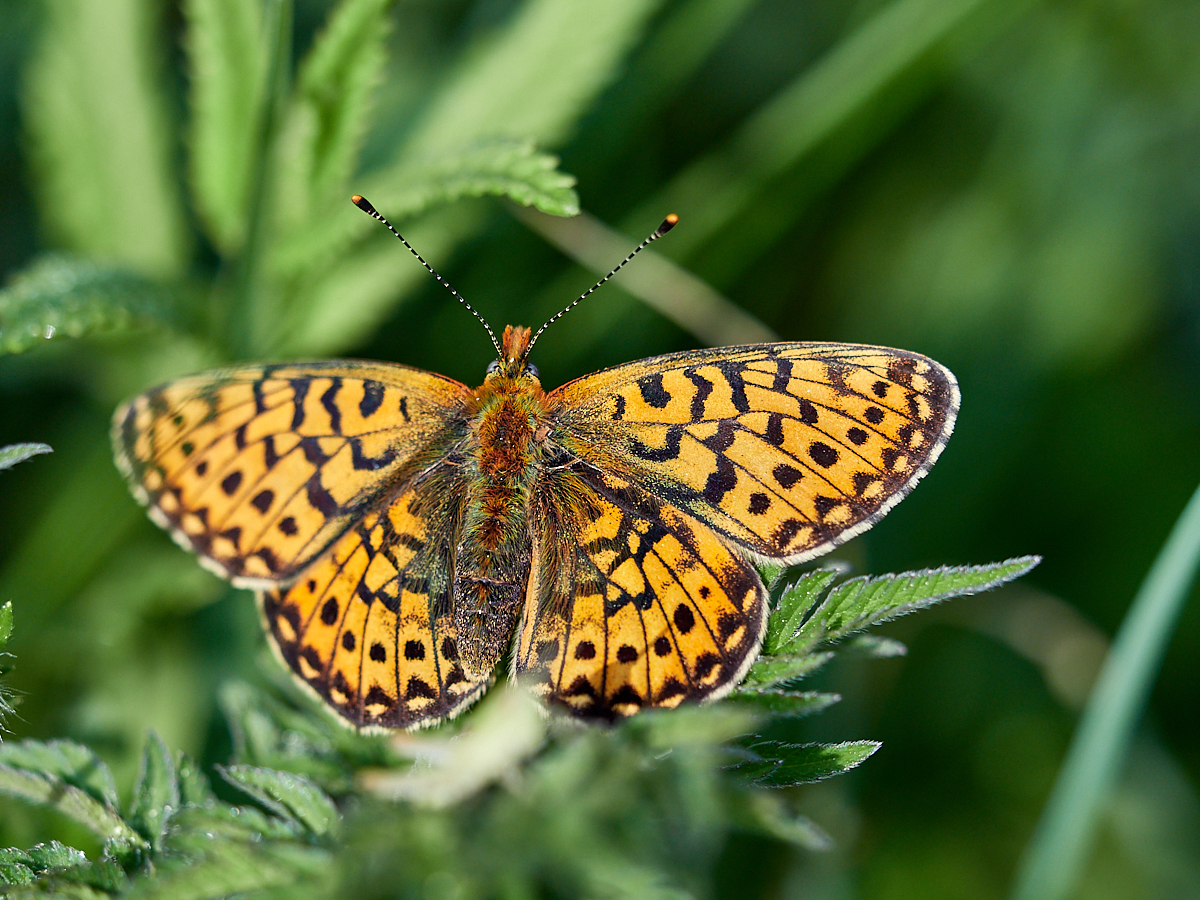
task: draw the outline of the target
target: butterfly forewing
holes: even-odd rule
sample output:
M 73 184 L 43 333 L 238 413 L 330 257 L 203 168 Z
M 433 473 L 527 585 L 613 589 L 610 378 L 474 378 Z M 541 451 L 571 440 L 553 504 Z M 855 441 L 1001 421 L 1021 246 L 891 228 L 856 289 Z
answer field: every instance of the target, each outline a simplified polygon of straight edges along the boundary
M 553 392 L 548 399 L 559 426 L 552 436 L 571 452 L 601 468 L 622 475 L 685 510 L 757 556 L 795 563 L 810 559 L 870 527 L 928 471 L 950 435 L 958 405 L 957 385 L 948 370 L 924 356 L 886 348 L 831 344 L 776 344 L 680 353 L 632 363 L 584 377 Z
M 118 463 L 154 519 L 222 575 L 244 586 L 261 586 L 295 577 L 390 489 L 412 475 L 449 437 L 446 426 L 471 394 L 463 385 L 440 376 L 399 366 L 344 362 L 242 367 L 176 381 L 142 394 L 116 413 L 113 436 Z

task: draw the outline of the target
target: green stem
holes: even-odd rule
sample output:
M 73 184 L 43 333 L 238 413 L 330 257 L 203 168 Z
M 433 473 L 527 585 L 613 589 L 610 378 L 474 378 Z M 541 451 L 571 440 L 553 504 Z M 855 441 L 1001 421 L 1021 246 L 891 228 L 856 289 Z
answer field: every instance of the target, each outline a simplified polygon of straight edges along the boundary
M 1200 491 L 1198 487 L 1177 522 L 1137 594 L 1108 655 L 1074 737 L 1052 793 L 1018 871 L 1013 900 L 1058 900 L 1069 892 L 1077 880 L 1092 841 L 1098 814 L 1115 782 L 1168 643 L 1200 566 Z

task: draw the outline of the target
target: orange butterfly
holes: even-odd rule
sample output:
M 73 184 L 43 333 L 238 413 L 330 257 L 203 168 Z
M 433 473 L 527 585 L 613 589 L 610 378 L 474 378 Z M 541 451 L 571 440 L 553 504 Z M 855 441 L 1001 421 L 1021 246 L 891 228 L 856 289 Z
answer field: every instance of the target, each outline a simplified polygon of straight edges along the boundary
M 594 373 L 546 393 L 528 356 L 537 335 L 510 325 L 481 386 L 474 390 L 443 376 L 393 364 L 345 361 L 241 366 L 177 380 L 144 393 L 116 412 L 113 433 L 117 463 L 155 522 L 233 584 L 256 589 L 271 641 L 292 671 L 352 725 L 396 728 L 428 725 L 458 713 L 480 696 L 510 652 L 512 673 L 549 701 L 584 717 L 609 719 L 649 708 L 720 697 L 734 687 L 758 654 L 767 618 L 767 592 L 752 561 L 804 563 L 867 529 L 908 493 L 935 461 L 951 432 L 960 399 L 952 373 L 924 356 L 887 348 L 827 343 L 776 343 L 667 354 Z M 637 249 L 669 230 L 673 216 Z M 382 221 L 369 202 L 354 201 Z

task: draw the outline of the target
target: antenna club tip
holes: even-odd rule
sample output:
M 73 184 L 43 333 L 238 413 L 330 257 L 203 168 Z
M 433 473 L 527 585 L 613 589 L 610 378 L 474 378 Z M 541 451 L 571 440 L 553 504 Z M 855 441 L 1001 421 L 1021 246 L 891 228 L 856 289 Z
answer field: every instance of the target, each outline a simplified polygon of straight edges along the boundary
M 372 204 L 360 195 L 354 194 L 351 198 L 352 203 L 365 212 L 373 216 L 377 216 L 378 214 Z
M 668 232 L 678 223 L 679 219 L 677 214 L 672 213 L 666 216 L 662 223 L 655 232 L 655 237 L 660 237 Z

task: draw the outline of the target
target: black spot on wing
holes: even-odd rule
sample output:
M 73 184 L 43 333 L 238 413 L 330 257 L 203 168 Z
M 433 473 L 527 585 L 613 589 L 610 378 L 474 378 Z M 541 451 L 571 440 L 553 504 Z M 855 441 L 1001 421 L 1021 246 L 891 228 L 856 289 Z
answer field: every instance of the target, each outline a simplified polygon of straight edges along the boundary
M 381 383 L 367 379 L 363 384 L 363 396 L 359 403 L 359 413 L 365 419 L 373 415 L 381 407 L 385 394 L 385 389 Z
M 641 377 L 636 381 L 643 400 L 650 406 L 657 409 L 665 408 L 671 400 L 670 394 L 664 389 L 662 373 L 656 373 Z

